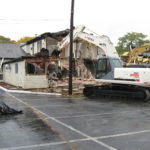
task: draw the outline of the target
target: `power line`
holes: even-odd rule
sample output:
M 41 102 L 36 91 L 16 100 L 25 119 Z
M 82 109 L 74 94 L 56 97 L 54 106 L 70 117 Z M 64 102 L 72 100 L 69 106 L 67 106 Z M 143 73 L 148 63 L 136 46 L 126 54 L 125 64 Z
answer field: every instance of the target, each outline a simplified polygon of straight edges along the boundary
M 66 21 L 70 20 L 66 18 L 64 19 L 53 19 L 55 18 L 47 19 L 8 19 L 0 18 L 0 21 L 10 21 L 17 22 L 15 21 L 23 22 L 30 21 L 28 22 L 33 21 L 33 22 L 40 21 L 46 22 L 51 21 Z

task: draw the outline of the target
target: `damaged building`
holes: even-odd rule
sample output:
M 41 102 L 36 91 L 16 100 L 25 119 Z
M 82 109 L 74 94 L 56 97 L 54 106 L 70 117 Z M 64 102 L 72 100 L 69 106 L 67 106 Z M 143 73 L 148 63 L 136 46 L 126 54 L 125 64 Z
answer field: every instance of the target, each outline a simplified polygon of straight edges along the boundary
M 99 57 L 105 55 L 104 51 L 103 50 L 106 45 L 104 39 L 110 39 L 106 36 L 100 36 L 93 32 L 89 30 L 84 26 L 78 26 L 74 29 L 73 42 L 74 40 L 73 47 L 73 76 L 79 78 L 85 79 L 85 78 L 89 79 L 95 77 L 95 68 L 97 60 Z M 56 57 L 54 56 L 59 57 L 59 64 L 62 70 L 65 71 L 64 76 L 68 76 L 69 62 L 69 49 L 70 45 L 69 44 L 70 40 L 69 29 L 62 31 L 54 33 L 45 33 L 27 42 L 21 46 L 24 51 L 29 54 L 33 56 L 34 55 L 38 55 L 39 52 L 40 54 L 41 49 L 45 49 L 49 51 L 49 56 Z
M 110 48 L 110 49 L 114 48 L 113 45 L 108 37 L 104 35 L 100 36 L 86 28 L 85 26 L 79 26 L 75 28 L 73 34 L 73 75 L 79 78 L 84 79 L 91 79 L 95 78 L 95 74 L 96 70 L 95 71 L 97 60 L 97 59 L 103 56 L 108 55 L 106 56 L 110 55 L 111 57 L 111 53 L 107 54 L 106 53 L 107 49 Z M 61 51 L 60 56 L 60 66 L 68 69 L 70 67 L 68 66 L 70 45 L 69 35 L 68 34 L 59 44 L 59 50 Z M 112 47 L 107 47 L 110 46 Z
M 106 45 L 105 43 L 106 43 L 104 39 L 110 39 L 106 36 L 100 36 L 93 32 L 89 30 L 84 26 L 78 26 L 74 29 L 73 42 L 74 40 L 73 47 L 73 76 L 84 79 L 85 78 L 89 79 L 95 77 L 95 68 L 97 60 L 97 59 L 105 54 L 103 50 Z M 69 29 L 62 31 L 54 33 L 45 33 L 27 42 L 21 46 L 24 51 L 29 54 L 33 56 L 34 55 L 38 55 L 39 52 L 40 54 L 41 49 L 45 49 L 49 51 L 49 56 L 56 57 L 54 56 L 59 57 L 59 64 L 61 68 L 64 72 L 65 69 L 65 73 L 64 76 L 68 74 L 69 64 L 69 49 L 70 45 L 69 44 L 70 40 L 69 33 Z
M 21 47 L 26 54 L 26 55 L 7 62 L 3 63 L 4 82 L 20 87 L 24 89 L 44 88 L 53 87 L 54 81 L 58 86 L 56 87 L 62 87 L 63 90 L 65 85 L 66 88 L 69 68 L 69 60 L 70 40 L 69 29 L 62 31 L 54 33 L 45 33 L 38 36 L 31 40 L 24 43 Z M 109 56 L 113 55 L 111 51 L 107 54 L 107 49 L 114 49 L 113 45 L 107 36 L 100 36 L 87 29 L 85 26 L 79 26 L 74 28 L 73 37 L 73 76 L 75 80 L 72 81 L 76 83 L 78 88 L 80 83 L 83 88 L 83 83 L 82 81 L 87 80 L 91 82 L 95 77 L 97 59 L 105 55 Z
M 49 87 L 49 83 L 52 79 L 53 80 L 61 79 L 63 70 L 61 72 L 58 65 L 59 63 L 57 58 L 55 57 L 59 55 L 59 52 L 55 49 L 58 49 L 58 42 L 62 40 L 67 34 L 68 36 L 69 30 L 67 29 L 62 31 L 54 33 L 46 33 L 42 34 L 31 40 L 21 45 L 20 47 L 24 55 L 21 56 L 12 60 L 4 62 L 2 67 L 3 71 L 4 81 L 5 82 L 12 85 L 26 89 L 37 88 L 45 88 Z
M 3 63 L 3 69 L 4 81 L 9 84 L 14 85 L 21 88 L 25 89 L 42 88 L 48 88 L 49 86 L 49 82 L 52 78 L 53 80 L 59 78 L 61 78 L 59 67 L 56 67 L 58 63 L 58 60 L 54 58 L 48 57 L 38 56 L 24 56 L 10 61 Z
M 66 36 L 68 35 L 69 31 L 69 29 L 68 29 L 54 33 L 49 33 L 51 32 L 44 33 L 38 36 L 33 39 L 28 41 L 25 43 L 21 45 L 21 48 L 28 54 L 33 56 L 34 55 L 41 52 L 41 49 L 47 49 L 49 51 L 49 55 L 51 55 L 53 51 L 57 50 L 58 48 L 57 44 Z

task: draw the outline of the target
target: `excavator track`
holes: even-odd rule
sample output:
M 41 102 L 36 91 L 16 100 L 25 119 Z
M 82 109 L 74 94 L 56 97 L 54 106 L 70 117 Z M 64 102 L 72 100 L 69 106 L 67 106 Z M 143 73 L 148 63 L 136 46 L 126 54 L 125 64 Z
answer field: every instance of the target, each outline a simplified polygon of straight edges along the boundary
M 150 90 L 148 88 L 137 86 L 126 85 L 116 84 L 111 84 L 107 85 L 91 86 L 84 87 L 83 92 L 84 96 L 91 98 L 97 98 L 103 96 L 114 97 L 118 97 L 134 99 L 139 99 L 147 101 L 150 99 Z

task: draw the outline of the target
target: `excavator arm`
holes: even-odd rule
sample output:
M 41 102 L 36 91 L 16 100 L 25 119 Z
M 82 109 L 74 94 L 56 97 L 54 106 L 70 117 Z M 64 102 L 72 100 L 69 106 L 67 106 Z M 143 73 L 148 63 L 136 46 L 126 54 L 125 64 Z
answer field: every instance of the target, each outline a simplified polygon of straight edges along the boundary
M 86 32 L 86 29 L 88 32 L 88 29 L 84 26 L 79 26 L 75 28 L 73 32 L 73 41 L 79 40 L 84 41 L 88 43 L 92 44 L 99 48 L 103 50 L 106 56 L 114 57 L 120 59 L 118 54 L 115 48 L 109 38 L 110 37 L 108 37 L 104 35 L 100 36 L 100 35 L 93 33 L 95 32 L 91 33 Z M 70 44 L 70 35 L 68 35 L 59 43 L 58 47 L 59 45 L 59 50 L 61 50 L 66 47 L 66 46 Z

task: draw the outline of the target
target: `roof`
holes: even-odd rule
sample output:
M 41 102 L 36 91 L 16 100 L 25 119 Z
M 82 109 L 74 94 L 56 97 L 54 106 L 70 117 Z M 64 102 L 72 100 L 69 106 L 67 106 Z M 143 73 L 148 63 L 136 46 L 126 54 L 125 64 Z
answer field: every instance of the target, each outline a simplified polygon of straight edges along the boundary
M 21 46 L 27 45 L 33 43 L 42 39 L 45 39 L 46 37 L 50 37 L 55 39 L 59 41 L 59 40 L 63 40 L 61 39 L 63 38 L 69 34 L 70 30 L 68 29 L 65 30 L 53 33 L 49 32 L 44 33 L 40 35 L 35 38 L 28 41 L 22 45 Z
M 20 48 L 20 44 L 6 43 L 0 43 L 0 58 L 17 58 L 23 56 L 25 56 L 27 54 Z
M 6 64 L 8 64 L 16 62 L 23 61 L 24 59 L 31 58 L 35 58 L 35 56 L 22 56 L 17 58 L 4 62 L 3 65 Z

